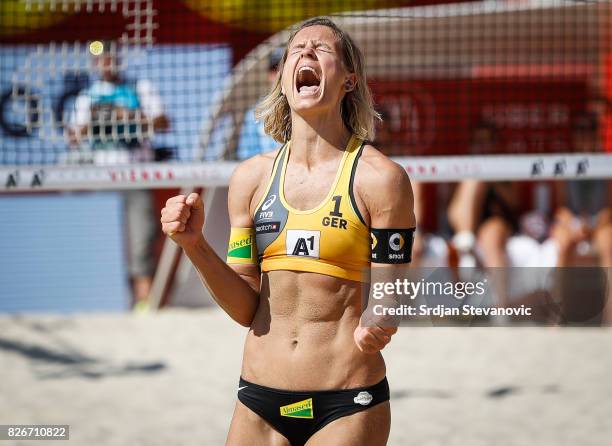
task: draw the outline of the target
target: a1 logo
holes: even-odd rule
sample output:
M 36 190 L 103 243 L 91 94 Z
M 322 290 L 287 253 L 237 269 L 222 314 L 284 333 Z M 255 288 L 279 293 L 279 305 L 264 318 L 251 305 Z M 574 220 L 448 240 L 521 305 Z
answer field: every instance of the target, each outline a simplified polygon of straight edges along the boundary
M 286 237 L 286 252 L 287 256 L 298 256 L 318 259 L 320 254 L 320 231 L 296 230 L 287 230 Z

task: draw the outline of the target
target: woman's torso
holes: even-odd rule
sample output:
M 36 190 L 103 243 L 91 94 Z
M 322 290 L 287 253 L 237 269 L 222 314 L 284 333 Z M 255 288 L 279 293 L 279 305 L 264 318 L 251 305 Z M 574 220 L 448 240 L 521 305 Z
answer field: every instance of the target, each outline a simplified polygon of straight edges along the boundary
M 367 274 L 369 269 L 370 235 L 351 190 L 357 164 L 363 143 L 352 137 L 343 153 L 311 172 L 289 163 L 290 147 L 280 149 L 269 176 L 262 179 L 262 191 L 253 210 L 262 275 L 260 303 L 246 340 L 242 374 L 246 380 L 270 387 L 294 390 L 340 389 L 375 384 L 386 375 L 381 354 L 363 354 L 353 341 L 353 333 L 359 322 L 362 299 L 368 291 Z

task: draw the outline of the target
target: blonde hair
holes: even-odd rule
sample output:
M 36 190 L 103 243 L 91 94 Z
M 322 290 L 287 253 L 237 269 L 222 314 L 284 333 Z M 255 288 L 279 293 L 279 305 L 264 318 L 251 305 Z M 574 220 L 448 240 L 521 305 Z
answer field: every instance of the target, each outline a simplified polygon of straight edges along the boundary
M 373 140 L 375 128 L 374 124 L 375 118 L 380 120 L 380 116 L 374 109 L 372 96 L 366 80 L 364 58 L 360 50 L 349 35 L 335 24 L 332 20 L 324 17 L 315 17 L 301 23 L 292 31 L 278 66 L 278 74 L 274 86 L 270 92 L 259 104 L 256 109 L 255 115 L 258 120 L 263 120 L 265 133 L 281 143 L 287 142 L 291 137 L 291 112 L 287 99 L 281 90 L 281 80 L 284 65 L 286 61 L 289 47 L 293 39 L 298 32 L 305 28 L 318 25 L 325 26 L 331 29 L 340 42 L 344 67 L 351 73 L 355 73 L 357 80 L 355 88 L 345 94 L 341 106 L 341 114 L 344 125 L 359 138 L 366 140 Z

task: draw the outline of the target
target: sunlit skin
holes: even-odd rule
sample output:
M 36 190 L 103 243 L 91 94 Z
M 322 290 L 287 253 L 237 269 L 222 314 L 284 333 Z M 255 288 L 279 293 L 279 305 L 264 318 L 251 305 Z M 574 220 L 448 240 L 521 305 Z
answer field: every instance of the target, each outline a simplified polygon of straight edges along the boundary
M 386 368 L 380 351 L 389 343 L 396 328 L 360 327 L 362 292 L 366 284 L 316 273 L 280 270 L 261 273 L 258 265 L 228 265 L 215 254 L 201 232 L 204 221 L 202 201 L 197 194 L 171 198 L 162 212 L 162 229 L 183 248 L 218 303 L 234 320 L 249 328 L 243 356 L 242 377 L 248 381 L 272 388 L 291 390 L 335 390 L 374 385 L 384 379 Z M 347 71 L 342 62 L 340 43 L 332 31 L 324 26 L 311 26 L 298 32 L 289 47 L 282 73 L 282 90 L 290 104 L 292 125 L 291 150 L 285 175 L 284 196 L 293 208 L 304 210 L 315 208 L 327 196 L 351 133 L 342 122 L 340 107 L 343 96 L 355 88 L 357 78 Z M 413 199 L 409 180 L 404 170 L 367 144 L 356 170 L 354 189 L 357 205 L 367 224 L 373 227 L 414 227 Z M 265 191 L 277 151 L 256 156 L 238 166 L 230 182 L 228 209 L 232 227 L 254 227 L 253 215 Z M 386 402 L 356 414 L 333 421 L 310 438 L 308 446 L 336 444 L 367 445 L 385 445 L 390 427 L 390 405 Z M 227 441 L 227 445 L 288 445 L 288 441 L 242 403 L 237 402 Z M 319 84 L 300 92 L 298 74 L 305 65 L 314 71 Z
M 346 82 L 350 83 L 351 89 L 356 83 L 356 76 L 346 70 L 342 62 L 340 42 L 334 35 L 332 30 L 323 26 L 313 26 L 302 30 L 293 39 L 287 53 L 287 58 L 283 68 L 282 79 L 282 92 L 286 96 L 295 118 L 299 116 L 305 119 L 317 119 L 321 122 L 328 121 L 336 121 L 340 113 L 341 100 L 347 92 Z M 300 93 L 297 88 L 297 82 L 298 70 L 303 67 L 312 67 L 320 78 L 319 90 L 314 94 Z
M 310 168 L 313 158 L 319 158 L 322 150 L 329 155 L 334 154 L 339 161 L 341 154 L 338 148 L 343 149 L 348 141 L 350 133 L 339 118 L 341 101 L 345 94 L 357 84 L 355 75 L 347 72 L 342 62 L 340 44 L 330 28 L 322 26 L 312 26 L 297 33 L 290 46 L 282 74 L 282 91 L 287 99 L 292 111 L 291 117 L 293 134 L 301 136 L 292 140 L 292 155 L 307 155 L 306 162 Z M 313 94 L 299 94 L 296 80 L 299 69 L 304 66 L 312 67 L 320 77 L 319 90 Z M 336 150 L 329 150 L 332 146 Z

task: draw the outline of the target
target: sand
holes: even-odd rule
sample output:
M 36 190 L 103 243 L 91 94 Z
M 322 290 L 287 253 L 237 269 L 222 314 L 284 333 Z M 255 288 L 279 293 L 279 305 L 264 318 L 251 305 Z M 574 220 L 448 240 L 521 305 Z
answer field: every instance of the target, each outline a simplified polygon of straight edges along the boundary
M 174 309 L 146 316 L 103 314 L 68 316 L 0 316 L 0 424 L 71 424 L 71 445 L 223 445 L 235 401 L 245 330 L 215 308 L 196 310 Z M 460 328 L 402 327 L 385 353 L 392 392 L 392 424 L 390 445 L 446 446 L 511 445 L 609 445 L 612 432 L 612 330 L 592 328 Z M 45 441 L 13 443 L 43 445 Z

